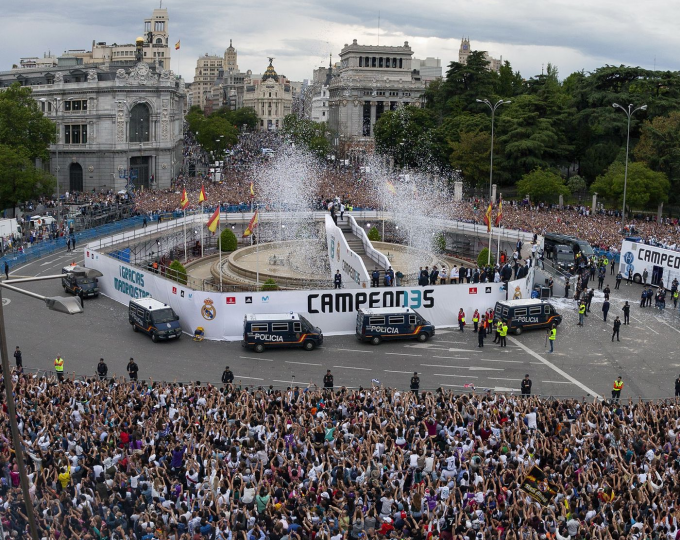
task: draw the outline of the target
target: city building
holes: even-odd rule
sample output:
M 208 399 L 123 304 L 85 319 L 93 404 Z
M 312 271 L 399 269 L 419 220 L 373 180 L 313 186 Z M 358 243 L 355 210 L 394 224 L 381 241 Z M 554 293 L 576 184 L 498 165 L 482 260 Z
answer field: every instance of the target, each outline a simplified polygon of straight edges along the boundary
M 332 56 L 326 69 L 324 66 L 314 70 L 311 87 L 311 119 L 316 122 L 327 122 L 329 111 L 329 88 L 333 75 Z
M 211 94 L 213 86 L 218 76 L 219 70 L 223 69 L 223 57 L 215 55 L 210 55 L 206 54 L 197 60 L 193 82 L 191 87 L 192 97 L 192 104 L 200 106 L 203 110 L 205 106 L 207 97 Z
M 461 43 L 459 50 L 459 63 L 463 64 L 467 64 L 467 59 L 471 51 L 471 46 L 470 42 L 469 38 L 462 38 Z M 498 72 L 503 63 L 502 58 L 498 59 L 493 58 L 487 53 L 489 52 L 484 52 L 484 58 L 489 62 L 488 69 L 492 71 Z
M 50 148 L 50 171 L 58 180 L 60 191 L 120 190 L 126 187 L 128 175 L 136 188 L 169 188 L 172 180 L 179 172 L 182 162 L 183 124 L 186 96 L 183 80 L 157 65 L 144 62 L 145 40 L 140 38 L 136 46 L 136 65 L 113 62 L 96 65 L 86 65 L 76 62 L 72 65 L 47 68 L 28 68 L 0 73 L 0 91 L 16 82 L 32 88 L 32 95 L 45 115 L 57 124 L 57 140 Z
M 275 70 L 273 63 L 274 58 L 269 58 L 269 65 L 261 78 L 252 77 L 246 80 L 243 106 L 253 108 L 259 117 L 259 130 L 276 130 L 282 128 L 284 117 L 292 112 L 294 93 L 294 85 L 284 75 L 279 76 Z M 300 87 L 302 83 L 297 83 Z
M 419 59 L 412 59 L 412 69 L 418 72 L 422 81 L 428 83 L 442 78 L 442 71 L 441 60 L 438 58 L 428 57 L 423 60 Z
M 349 45 L 345 44 L 340 53 L 340 67 L 329 82 L 329 127 L 336 135 L 333 142 L 343 156 L 353 147 L 365 150 L 372 147 L 375 124 L 384 112 L 408 105 L 419 107 L 426 86 L 418 73 L 413 71 L 411 63 L 413 52 L 407 41 L 401 46 L 359 45 L 356 39 Z

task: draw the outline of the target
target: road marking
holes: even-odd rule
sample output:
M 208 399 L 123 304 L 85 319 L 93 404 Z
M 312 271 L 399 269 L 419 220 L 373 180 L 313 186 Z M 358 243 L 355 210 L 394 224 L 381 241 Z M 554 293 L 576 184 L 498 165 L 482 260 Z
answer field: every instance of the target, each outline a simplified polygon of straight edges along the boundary
M 334 349 L 340 351 L 355 352 L 366 353 L 370 353 L 373 351 L 362 350 L 346 349 L 341 348 L 337 349 Z
M 482 367 L 472 366 L 460 366 L 442 365 L 420 364 L 421 366 L 430 367 L 438 367 L 458 369 L 464 369 L 470 371 L 503 371 L 503 369 L 499 368 Z
M 637 317 L 630 316 L 630 318 L 640 323 L 642 323 L 642 321 L 641 320 L 636 318 Z
M 63 257 L 59 257 L 59 258 L 47 261 L 39 265 L 41 266 L 45 266 L 53 263 L 62 258 Z
M 391 353 L 389 352 L 384 354 L 389 355 L 397 355 L 401 356 L 418 357 L 422 357 L 422 355 L 415 354 L 399 353 Z
M 294 384 L 294 386 L 297 382 L 298 386 L 300 384 L 299 381 L 295 381 L 277 380 L 275 379 L 271 381 L 274 382 L 278 382 L 290 384 Z
M 463 375 L 465 376 L 460 375 L 450 374 L 435 374 L 437 373 L 433 374 L 436 376 L 451 377 L 461 378 L 472 379 L 477 379 L 480 377 L 475 376 Z
M 679 330 L 675 328 L 658 317 L 655 316 L 655 319 L 659 322 L 660 322 L 664 324 L 673 330 L 679 333 L 680 333 L 680 330 Z
M 233 376 L 237 379 L 245 379 L 256 380 L 260 380 L 260 381 L 264 380 L 263 378 L 251 377 L 243 376 L 239 375 L 235 375 Z
M 479 361 L 495 362 L 504 363 L 523 363 L 523 361 L 511 360 L 488 359 L 476 359 Z
M 410 371 L 405 371 L 387 370 L 383 370 L 386 372 L 392 373 L 409 374 L 414 373 Z
M 239 356 L 239 358 L 244 359 L 256 360 L 273 362 L 273 360 L 271 359 L 262 358 L 258 357 L 249 357 Z
M 455 344 L 468 343 L 465 341 L 451 341 L 436 339 L 436 343 L 451 343 Z
M 362 370 L 366 371 L 370 371 L 373 369 L 367 368 L 358 367 L 344 366 L 332 366 L 333 368 L 346 369 Z
M 655 330 L 648 326 L 645 327 L 647 328 L 651 331 L 658 335 L 660 333 L 656 331 Z
M 516 343 L 526 352 L 554 371 L 561 375 L 566 379 L 570 381 L 577 386 L 591 395 L 599 399 L 603 399 L 602 396 L 561 369 L 541 356 L 540 355 L 512 337 L 508 337 L 508 339 Z
M 464 388 L 470 388 L 469 386 L 465 385 L 446 384 L 440 384 L 439 386 L 443 387 L 447 387 Z M 474 391 L 474 388 L 473 389 Z
M 489 380 L 496 380 L 515 381 L 520 381 L 523 379 L 509 378 L 504 378 L 488 377 Z M 545 381 L 544 381 L 542 382 L 547 382 Z
M 544 383 L 561 384 L 573 384 L 569 381 L 555 381 L 543 380 L 545 381 L 540 381 Z
M 3 297 L 2 300 L 2 305 L 5 306 L 9 305 L 11 302 L 12 301 L 8 298 Z
M 445 359 L 464 360 L 470 360 L 470 358 L 466 357 L 457 357 L 439 356 L 433 356 L 433 358 Z
M 313 363 L 302 362 L 290 361 L 285 361 L 285 363 L 292 364 L 304 365 L 315 366 L 320 366 L 323 364 Z

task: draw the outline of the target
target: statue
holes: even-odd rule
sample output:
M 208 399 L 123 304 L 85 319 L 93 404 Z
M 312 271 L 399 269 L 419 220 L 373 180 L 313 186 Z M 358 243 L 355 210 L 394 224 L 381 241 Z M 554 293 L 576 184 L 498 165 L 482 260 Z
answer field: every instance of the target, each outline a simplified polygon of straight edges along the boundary
M 128 77 L 124 69 L 120 68 L 122 69 L 118 69 L 116 73 L 116 80 L 125 81 Z
M 97 73 L 95 69 L 91 69 L 86 73 L 88 73 L 87 78 L 88 82 L 96 82 L 98 81 L 98 77 Z
M 170 79 L 171 77 L 171 73 L 169 70 L 163 69 L 162 71 L 161 69 L 160 79 L 165 81 Z
M 55 75 L 54 82 L 57 83 L 62 83 L 64 82 L 63 73 L 61 72 L 57 72 Z

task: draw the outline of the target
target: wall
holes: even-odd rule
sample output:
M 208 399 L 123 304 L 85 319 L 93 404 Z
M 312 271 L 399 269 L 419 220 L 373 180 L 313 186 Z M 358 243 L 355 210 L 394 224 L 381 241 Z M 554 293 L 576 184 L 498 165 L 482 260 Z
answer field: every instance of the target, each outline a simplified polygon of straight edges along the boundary
M 470 319 L 474 309 L 485 310 L 494 306 L 496 301 L 506 299 L 504 284 L 470 284 L 424 287 L 381 288 L 377 289 L 283 291 L 247 293 L 211 293 L 195 291 L 159 276 L 111 258 L 87 246 L 84 251 L 84 266 L 99 270 L 104 276 L 98 279 L 101 293 L 127 306 L 130 299 L 149 296 L 171 305 L 180 318 L 184 331 L 191 334 L 198 325 L 204 328 L 207 339 L 235 341 L 241 339 L 244 316 L 249 313 L 277 313 L 298 312 L 320 327 L 326 335 L 346 335 L 354 332 L 357 307 L 370 307 L 408 306 L 413 308 L 439 328 L 456 325 L 458 309 L 462 307 Z M 529 297 L 533 272 L 527 278 L 510 283 L 511 298 L 517 291 L 524 297 Z
M 362 259 L 353 251 L 349 247 L 342 231 L 337 227 L 328 213 L 324 216 L 325 220 L 326 236 L 331 274 L 331 280 L 338 269 L 340 270 L 344 287 L 346 289 L 366 288 L 370 282 L 370 278 Z

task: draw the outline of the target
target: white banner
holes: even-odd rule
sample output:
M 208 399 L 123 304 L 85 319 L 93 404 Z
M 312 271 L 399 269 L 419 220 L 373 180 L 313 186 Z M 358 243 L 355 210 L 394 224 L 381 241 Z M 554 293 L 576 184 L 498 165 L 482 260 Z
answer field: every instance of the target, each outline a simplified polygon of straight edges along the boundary
M 343 287 L 347 289 L 366 288 L 370 283 L 369 275 L 361 257 L 351 250 L 342 231 L 337 226 L 329 214 L 325 214 L 325 226 L 331 276 L 332 280 L 337 270 L 341 271 Z
M 489 283 L 450 285 L 356 289 L 227 293 L 212 293 L 196 291 L 152 273 L 112 258 L 86 247 L 84 265 L 99 270 L 103 275 L 99 280 L 99 287 L 103 294 L 127 306 L 130 299 L 150 296 L 171 306 L 179 316 L 184 331 L 192 335 L 196 327 L 203 327 L 206 339 L 235 341 L 242 339 L 243 319 L 247 313 L 281 313 L 296 312 L 306 317 L 327 335 L 354 334 L 357 308 L 369 308 L 407 306 L 414 309 L 438 328 L 456 326 L 458 310 L 462 307 L 469 322 L 475 309 L 481 312 L 494 307 L 496 301 L 507 299 L 503 284 Z M 510 298 L 518 296 L 525 298 L 530 297 L 533 271 L 528 277 L 509 283 Z

